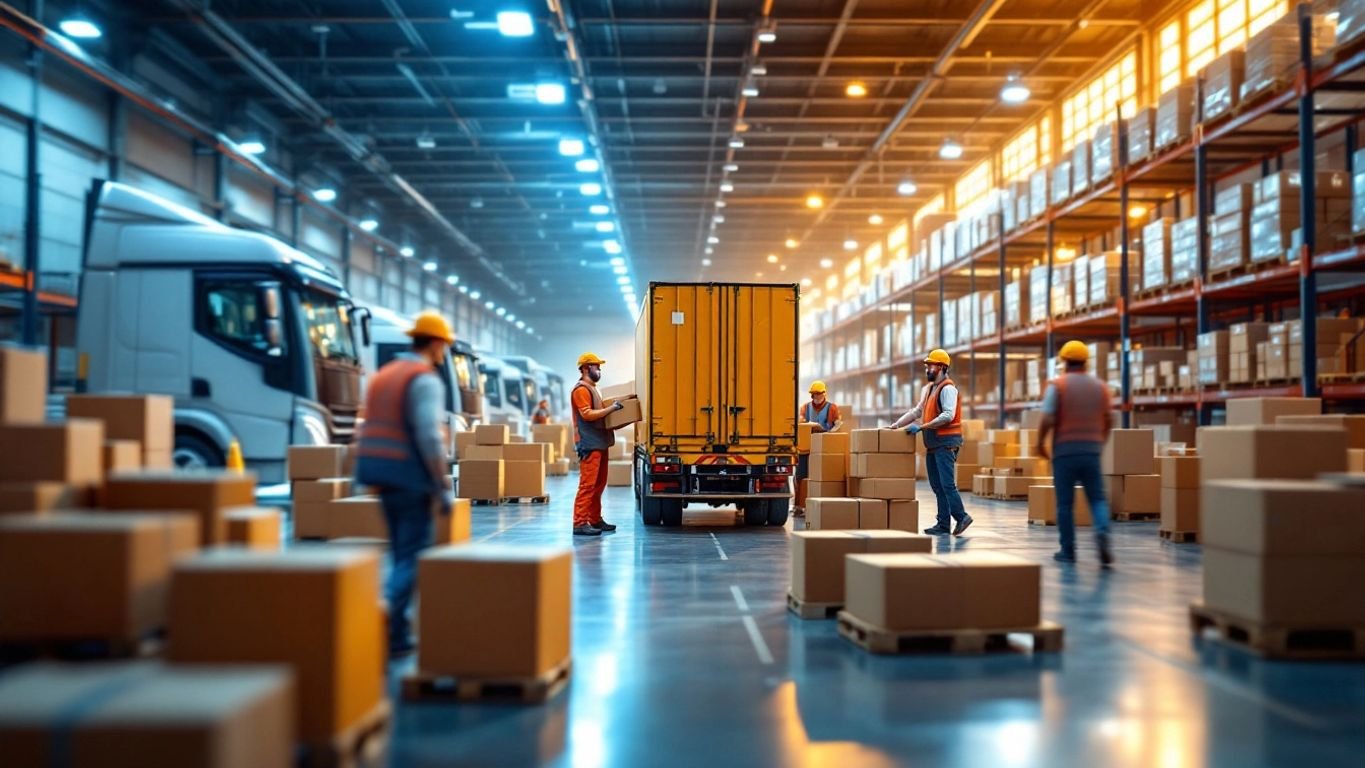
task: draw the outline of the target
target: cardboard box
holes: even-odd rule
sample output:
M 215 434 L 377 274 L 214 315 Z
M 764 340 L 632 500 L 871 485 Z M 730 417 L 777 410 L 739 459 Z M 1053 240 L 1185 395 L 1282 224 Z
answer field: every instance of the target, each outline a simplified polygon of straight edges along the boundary
M 138 441 L 145 453 L 171 452 L 174 447 L 174 399 L 166 395 L 102 395 L 74 394 L 67 397 L 67 415 L 71 418 L 94 419 L 104 422 L 106 439 Z
M 227 542 L 226 509 L 234 507 L 255 506 L 255 475 L 234 473 L 227 471 L 169 472 L 154 469 L 116 474 L 106 481 L 102 503 L 108 510 L 166 510 L 193 514 L 198 517 L 201 540 L 205 547 Z
M 850 439 L 850 451 L 855 454 L 864 453 L 874 453 L 878 452 L 880 429 L 856 429 L 849 433 Z
M 992 489 L 993 495 L 1016 498 L 1027 498 L 1030 488 L 1035 485 L 1044 484 L 1052 481 L 1051 477 L 1046 475 L 1036 476 L 1028 476 L 1009 474 L 998 474 L 993 477 Z
M 98 484 L 103 478 L 102 466 L 103 424 L 92 420 L 70 420 L 59 424 L 0 424 L 0 452 L 5 458 L 0 463 L 0 482 L 20 482 L 51 481 L 77 485 Z
M 353 495 L 351 478 L 342 477 L 302 481 L 295 481 L 292 485 L 292 499 L 295 503 L 302 502 L 325 502 Z
M 1028 492 L 1028 520 L 1056 524 L 1057 520 L 1056 486 L 1049 484 L 1029 485 Z M 1078 527 L 1088 527 L 1093 525 L 1092 512 L 1083 488 L 1076 486 L 1073 491 L 1072 511 L 1074 525 Z
M 1347 434 L 1347 443 L 1348 449 L 1365 449 L 1365 415 L 1353 415 L 1331 414 L 1329 415 L 1281 415 L 1276 417 L 1275 424 L 1294 426 L 1315 426 L 1344 429 Z
M 797 423 L 797 451 L 800 453 L 809 453 L 811 449 L 811 438 L 813 434 L 814 424 L 810 422 Z
M 296 716 L 299 742 L 322 745 L 372 712 L 385 698 L 386 643 L 379 591 L 379 552 L 361 547 L 301 546 L 282 553 L 230 548 L 210 550 L 176 564 L 171 584 L 166 659 L 175 664 L 284 664 L 293 669 L 297 683 Z M 492 584 L 464 592 L 484 600 Z
M 613 487 L 631 487 L 633 484 L 633 463 L 629 460 L 609 461 L 608 470 L 608 486 Z
M 1160 530 L 1178 532 L 1198 533 L 1201 529 L 1201 489 L 1197 487 L 1163 487 L 1161 489 L 1161 507 Z
M 858 492 L 861 497 L 873 499 L 894 500 L 908 500 L 915 499 L 916 481 L 912 478 L 880 478 L 861 478 L 858 485 Z
M 555 459 L 568 457 L 573 449 L 569 424 L 551 424 L 539 425 L 533 424 L 530 428 L 533 441 L 551 444 L 554 448 Z
M 821 481 L 809 480 L 808 485 L 807 494 L 808 498 L 812 497 L 829 498 L 837 498 L 847 496 L 847 481 Z
M 919 502 L 915 500 L 891 500 L 887 502 L 888 514 L 888 529 L 918 533 L 921 529 L 919 523 Z
M 346 445 L 328 445 L 326 446 L 290 446 L 288 450 L 288 476 L 290 480 L 315 480 L 325 478 L 334 478 L 348 475 L 345 469 L 346 457 L 348 450 Z
M 293 682 L 287 669 L 261 666 L 177 667 L 140 661 L 87 665 L 40 662 L 12 670 L 0 680 L 0 751 L 9 766 L 104 766 L 136 764 L 142 766 L 194 766 L 198 768 L 287 768 L 295 764 Z
M 1101 472 L 1106 475 L 1146 475 L 1155 473 L 1155 437 L 1152 429 L 1112 429 L 1101 456 Z
M 43 352 L 4 344 L 0 349 L 0 424 L 42 424 L 46 417 L 46 398 L 48 390 L 47 355 Z
M 608 456 L 609 460 L 627 460 L 630 458 L 632 449 L 628 441 L 618 438 L 608 449 Z
M 873 499 L 859 498 L 858 503 L 859 514 L 858 523 L 858 529 L 877 530 L 886 530 L 888 526 L 888 514 L 887 501 L 879 499 Z
M 562 458 L 546 465 L 546 472 L 547 476 L 560 477 L 569 475 L 570 471 L 570 461 L 566 458 Z
M 1365 555 L 1365 486 L 1349 486 L 1314 480 L 1223 480 L 1208 483 L 1202 491 L 1203 542 L 1206 547 L 1236 551 L 1256 555 Z
M 522 461 L 506 460 L 504 464 L 504 496 L 517 498 L 542 497 L 546 495 L 545 486 L 545 479 L 546 475 L 545 464 L 539 461 Z
M 1335 629 L 1365 625 L 1365 601 L 1360 600 L 1359 585 L 1365 582 L 1365 556 L 1281 555 L 1266 557 L 1205 546 L 1204 553 L 1203 597 L 1205 605 L 1260 624 L 1305 627 L 1318 626 Z
M 476 445 L 476 433 L 472 431 L 455 432 L 456 457 L 457 461 L 467 458 L 466 454 L 470 449 Z
M 852 454 L 851 476 L 859 478 L 913 478 L 915 473 L 915 458 L 913 454 L 901 453 L 871 453 L 869 454 Z
M 1032 627 L 1039 623 L 1041 571 L 1039 565 L 1001 553 L 980 552 L 939 556 L 919 554 L 856 554 L 845 557 L 845 609 L 858 618 L 879 627 L 895 631 L 982 628 Z M 940 598 L 932 601 L 922 600 L 927 593 Z
M 614 430 L 642 421 L 643 415 L 640 401 L 636 399 L 620 400 L 622 406 L 621 410 L 611 412 L 604 419 L 604 425 L 607 429 Z
M 389 529 L 383 513 L 382 504 L 377 496 L 357 496 L 332 500 L 326 506 L 326 539 L 368 539 L 384 541 L 389 540 Z
M 507 461 L 529 461 L 547 463 L 551 461 L 552 447 L 546 443 L 531 443 L 510 443 L 501 447 L 501 458 Z
M 1347 454 L 1347 471 L 1351 473 L 1365 473 L 1365 449 L 1348 449 Z M 4 495 L 0 492 L 0 496 Z
M 1176 489 L 1198 489 L 1200 485 L 1200 460 L 1198 456 L 1162 456 L 1157 459 L 1161 481 L 1161 487 Z
M 504 458 L 506 449 L 511 447 L 516 444 L 509 443 L 502 445 L 471 445 L 466 448 L 461 460 L 480 461 L 496 461 Z
M 859 525 L 859 504 L 857 498 L 843 498 L 809 497 L 806 501 L 806 521 L 808 530 L 842 530 L 857 529 Z
M 814 433 L 811 438 L 811 452 L 813 456 L 819 454 L 826 455 L 830 454 L 845 455 L 850 453 L 850 433 Z
M 960 463 L 956 465 L 956 484 L 960 491 L 965 492 L 971 492 L 972 486 L 972 478 L 976 475 L 981 473 L 982 469 L 981 465 L 971 464 L 962 464 Z
M 1321 400 L 1317 398 L 1280 398 L 1262 397 L 1260 398 L 1231 398 L 1226 401 L 1226 426 L 1247 426 L 1269 424 L 1275 424 L 1279 416 L 1302 415 L 1321 415 Z
M 1160 512 L 1160 500 L 1161 476 L 1156 474 L 1143 475 L 1105 476 L 1106 494 L 1108 498 L 1111 514 L 1140 514 L 1145 513 L 1156 514 Z
M 817 482 L 842 481 L 847 478 L 846 466 L 848 462 L 844 454 L 819 453 L 813 452 L 810 457 L 810 479 Z
M 529 442 L 526 436 L 515 434 L 513 434 L 508 437 L 508 444 L 524 444 Z
M 458 495 L 463 498 L 482 500 L 499 500 L 504 497 L 505 469 L 503 460 L 489 460 L 468 459 L 458 462 L 459 476 Z
M 506 424 L 483 424 L 474 426 L 475 444 L 480 445 L 503 445 L 509 442 L 510 430 Z
M 185 515 L 154 514 L 107 515 L 57 512 L 41 515 L 0 515 L 0 642 L 48 642 L 54 640 L 139 640 L 166 624 L 166 594 L 174 562 L 195 552 L 198 546 L 197 521 Z
M 1346 461 L 1346 432 L 1342 430 L 1282 425 L 1245 427 L 1199 427 L 1197 435 L 1201 482 L 1205 485 L 1214 480 L 1254 478 L 1311 479 L 1321 473 L 1345 471 Z
M 998 445 L 1018 445 L 1020 441 L 1020 434 L 1019 430 L 1011 429 L 990 429 L 987 430 L 984 442 L 989 444 Z
M 279 550 L 282 545 L 282 515 L 279 509 L 252 507 L 228 508 L 226 515 L 228 530 L 228 543 L 242 545 L 250 548 L 266 550 Z
M 39 513 L 62 509 L 79 509 L 93 506 L 95 502 L 95 487 L 86 485 L 69 485 L 61 483 L 40 481 L 32 482 L 0 483 L 0 514 L 9 513 Z
M 844 598 L 845 557 L 850 554 L 879 553 L 930 553 L 933 545 L 931 537 L 899 531 L 876 530 L 858 531 L 819 530 L 793 532 L 792 547 L 790 592 L 799 599 L 811 603 L 843 604 Z
M 142 446 L 135 440 L 112 440 L 106 439 L 102 446 L 102 468 L 105 475 L 115 472 L 142 469 Z
M 420 595 L 417 668 L 423 673 L 468 678 L 534 678 L 548 672 L 571 657 L 572 557 L 571 550 L 483 544 L 432 549 L 420 557 L 418 579 Z

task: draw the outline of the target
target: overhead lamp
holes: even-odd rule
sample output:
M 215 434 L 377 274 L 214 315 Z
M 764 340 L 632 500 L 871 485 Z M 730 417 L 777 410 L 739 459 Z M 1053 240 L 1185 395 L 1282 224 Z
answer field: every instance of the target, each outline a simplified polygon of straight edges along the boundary
M 471 299 L 476 301 L 481 298 L 481 292 L 476 290 L 470 293 L 469 295 Z
M 703 266 L 711 266 L 712 264 L 712 260 L 708 258 L 704 258 L 701 262 Z
M 263 141 L 257 136 L 250 136 L 237 143 L 238 149 L 245 154 L 254 155 L 262 154 L 266 151 L 266 147 Z
M 337 198 L 337 193 L 335 189 L 329 187 L 325 187 L 313 191 L 313 195 L 314 199 L 320 202 L 327 203 L 334 202 Z
M 742 133 L 746 132 L 750 129 L 750 125 L 746 122 L 742 120 L 740 120 L 735 123 L 734 128 L 735 133 Z
M 777 254 L 769 254 L 766 258 L 767 262 L 775 264 L 779 260 Z
M 534 34 L 533 22 L 530 14 L 522 11 L 501 11 L 496 14 L 498 31 L 505 37 L 528 37 Z
M 1128 212 L 1129 218 L 1139 219 L 1145 217 L 1149 211 L 1145 206 L 1136 204 L 1129 207 Z
M 576 171 L 590 173 L 594 173 L 600 170 L 600 165 L 599 161 L 593 158 L 585 158 L 578 160 L 575 164 Z
M 365 232 L 374 232 L 380 223 L 374 218 L 367 218 L 359 222 L 358 226 Z
M 506 309 L 503 307 L 497 307 L 494 311 L 500 318 L 506 314 Z
M 722 183 L 719 188 L 722 193 L 726 193 L 733 192 L 735 187 L 733 183 L 727 181 Z
M 728 143 L 728 147 L 735 149 L 743 148 L 745 145 L 743 139 L 736 136 L 730 139 Z
M 821 259 L 819 263 L 822 268 L 828 269 L 833 267 L 833 263 L 832 259 L 826 258 Z
M 775 23 L 768 21 L 759 28 L 757 38 L 760 43 L 767 44 L 774 43 L 777 38 L 777 28 Z
M 613 257 L 609 263 L 614 267 L 620 267 L 624 266 L 624 259 L 620 257 Z
M 518 321 L 515 322 L 516 327 L 520 330 L 525 328 L 526 326 L 524 321 Z
M 813 283 L 812 279 L 808 277 L 805 277 L 800 280 L 800 284 L 805 287 L 810 287 Z
M 580 139 L 574 138 L 560 138 L 558 148 L 561 155 L 569 157 L 576 157 L 582 155 L 585 150 L 584 142 Z
M 436 141 L 432 135 L 428 132 L 425 131 L 416 138 L 416 145 L 419 149 L 428 150 L 436 148 Z
M 557 83 L 538 83 L 535 87 L 535 97 L 538 103 L 546 105 L 554 105 L 563 104 L 566 99 L 566 91 L 564 85 Z
M 707 242 L 713 245 L 718 244 L 721 240 L 716 236 L 713 235 L 708 237 Z
M 854 239 L 850 238 L 845 240 L 843 244 L 844 250 L 849 251 L 855 251 L 858 247 L 858 242 Z
M 793 238 L 787 238 L 785 241 L 785 247 L 789 249 L 796 249 L 799 245 L 798 241 Z
M 622 251 L 622 247 L 618 240 L 607 240 L 603 242 L 603 249 L 609 254 L 620 254 Z
M 875 226 L 883 224 L 883 217 L 880 215 L 875 213 L 868 216 L 868 223 Z
M 947 160 L 955 160 L 961 158 L 964 151 L 962 145 L 956 141 L 950 138 L 946 138 L 940 148 L 939 153 L 940 158 Z
M 910 196 L 916 194 L 918 187 L 913 181 L 907 180 L 902 180 L 897 187 L 897 192 L 902 196 Z
M 806 207 L 812 209 L 818 209 L 824 207 L 824 199 L 818 194 L 811 194 L 806 197 L 805 202 Z
M 410 246 L 405 246 L 400 249 L 400 255 L 406 258 L 412 258 L 415 254 L 415 250 Z
M 753 76 L 766 76 L 768 72 L 766 65 L 761 63 L 753 65 L 750 71 Z
M 446 281 L 448 285 L 454 286 L 459 283 L 459 279 L 458 275 L 452 274 L 447 276 Z
M 760 271 L 756 271 L 754 274 L 755 278 L 761 278 L 764 276 L 764 272 Z
M 606 215 L 610 213 L 610 209 L 609 206 L 601 204 L 590 205 L 589 212 L 594 215 Z
M 429 261 L 424 262 L 423 267 L 424 271 L 430 272 L 434 272 L 438 270 L 438 265 L 436 261 Z
M 461 285 L 457 288 L 461 294 L 469 294 L 469 287 L 465 285 Z
M 470 207 L 473 209 L 481 209 L 485 206 L 484 200 L 480 197 L 476 197 L 470 200 Z
M 510 313 L 505 316 L 505 319 L 509 322 L 515 322 L 516 318 L 515 314 Z
M 613 273 L 617 275 L 624 275 L 628 274 L 628 268 L 624 266 L 614 266 L 613 269 Z
M 847 96 L 853 98 L 860 98 L 865 97 L 868 93 L 866 85 L 860 81 L 854 81 L 847 84 L 845 91 Z
M 739 168 L 738 164 L 734 163 L 728 163 L 722 166 L 722 170 L 726 173 L 732 173 L 737 172 Z
M 652 85 L 652 92 L 657 95 L 663 95 L 667 93 L 668 88 L 666 82 L 661 78 L 656 78 Z
M 716 208 L 723 208 L 727 207 L 727 203 L 722 200 L 716 200 L 714 204 Z
M 708 246 L 704 250 L 705 255 L 710 255 L 714 254 L 714 248 Z
M 779 266 L 779 271 L 782 272 L 786 272 L 788 268 L 787 265 L 784 264 Z
M 713 217 L 713 223 L 717 224 L 724 223 L 726 220 L 725 216 L 721 214 L 715 214 Z
M 627 276 L 621 276 L 617 278 L 617 285 L 630 285 L 630 278 Z
M 1031 95 L 1031 91 L 1020 79 L 1018 73 L 1013 73 L 1008 76 L 1005 84 L 1000 93 L 1000 97 L 1003 102 L 1010 104 L 1021 104 L 1028 101 Z
M 623 296 L 627 296 L 634 295 L 634 287 L 628 284 L 623 284 L 618 286 Z
M 484 305 L 486 309 L 491 310 L 495 309 L 496 303 L 490 300 L 486 301 Z
M 525 330 L 528 335 L 534 335 L 534 329 L 528 326 Z
M 602 188 L 599 183 L 591 182 L 580 185 L 580 191 L 583 196 L 596 196 L 602 194 Z
M 601 221 L 596 223 L 595 227 L 597 232 L 602 233 L 610 233 L 616 230 L 614 222 L 608 221 Z
M 759 96 L 759 88 L 754 84 L 748 84 L 743 87 L 741 91 L 742 96 L 749 98 L 755 98 Z
M 79 13 L 59 21 L 59 27 L 63 34 L 71 38 L 84 39 L 97 39 L 103 36 L 101 28 L 88 18 Z
M 832 135 L 826 135 L 822 140 L 821 146 L 825 149 L 834 149 L 838 148 L 839 144 L 838 140 Z

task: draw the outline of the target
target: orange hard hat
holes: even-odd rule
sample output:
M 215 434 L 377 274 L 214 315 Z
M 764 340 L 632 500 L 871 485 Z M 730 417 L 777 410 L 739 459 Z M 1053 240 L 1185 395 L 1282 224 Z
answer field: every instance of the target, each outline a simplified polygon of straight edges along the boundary
M 439 312 L 432 310 L 422 312 L 416 317 L 412 328 L 407 331 L 407 335 L 411 337 L 425 337 L 439 339 L 451 344 L 455 343 L 455 334 L 447 321 Z
M 586 352 L 578 358 L 577 366 L 580 368 L 587 365 L 603 365 L 606 361 L 602 359 L 592 352 Z

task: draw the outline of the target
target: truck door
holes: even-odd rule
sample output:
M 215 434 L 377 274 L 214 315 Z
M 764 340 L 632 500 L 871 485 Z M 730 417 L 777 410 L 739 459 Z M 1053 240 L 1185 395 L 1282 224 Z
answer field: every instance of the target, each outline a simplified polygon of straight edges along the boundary
M 790 404 L 795 401 L 798 384 L 796 344 L 798 315 L 796 291 L 788 286 L 733 285 L 721 288 L 721 313 L 723 326 L 718 336 L 722 341 L 723 433 L 730 445 L 766 445 L 771 439 L 794 436 L 794 416 Z
M 714 443 L 724 443 L 720 357 L 724 342 L 720 315 L 722 290 L 714 286 L 654 284 L 652 304 L 647 310 L 652 358 L 644 368 L 650 373 L 648 397 L 654 440 L 705 450 Z

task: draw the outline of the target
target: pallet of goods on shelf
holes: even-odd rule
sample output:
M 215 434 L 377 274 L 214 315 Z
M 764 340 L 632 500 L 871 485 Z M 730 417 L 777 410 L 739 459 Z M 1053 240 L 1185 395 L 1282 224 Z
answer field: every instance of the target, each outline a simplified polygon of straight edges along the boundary
M 1049 294 L 1048 283 L 1048 271 L 1046 265 L 1040 265 L 1032 268 L 1028 271 L 1028 303 L 1025 316 L 1029 319 L 1030 325 L 1047 321 L 1047 311 Z
M 1053 269 L 1051 291 L 1052 311 L 1055 318 L 1070 314 L 1073 310 L 1073 283 L 1073 273 L 1072 262 L 1061 264 L 1055 264 Z M 1045 273 L 1047 267 L 1040 267 Z
M 1038 219 L 1045 215 L 1050 203 L 1052 186 L 1051 181 L 1053 173 L 1049 168 L 1039 168 L 1030 175 L 1029 182 L 1030 193 L 1029 198 L 1029 220 Z
M 1156 115 L 1156 108 L 1148 106 L 1138 110 L 1127 124 L 1128 152 L 1128 160 L 1130 165 L 1140 163 L 1149 158 L 1152 154 Z M 1097 161 L 1096 168 L 1100 167 Z
M 1214 204 L 1214 214 L 1209 225 L 1209 259 L 1208 268 L 1210 275 L 1218 275 L 1237 271 L 1248 264 L 1249 246 L 1248 237 L 1250 212 L 1252 205 L 1252 184 L 1233 184 L 1216 194 Z
M 1016 279 L 1006 283 L 1004 298 L 1004 305 L 1005 327 L 1009 329 L 1019 328 L 1032 319 L 1029 312 L 1029 301 L 1031 297 L 1031 284 L 1027 287 L 1022 279 Z
M 1069 312 L 1077 312 L 1087 308 L 1089 301 L 1089 255 L 1080 255 L 1071 261 L 1070 265 L 1072 290 L 1071 291 L 1071 300 Z
M 1357 150 L 1353 156 L 1351 219 L 1351 233 L 1357 236 L 1365 234 L 1365 150 Z
M 1202 118 L 1207 123 L 1233 113 L 1240 103 L 1240 94 L 1245 68 L 1245 53 L 1241 48 L 1228 51 L 1208 64 L 1202 72 L 1203 84 Z
M 1090 256 L 1087 261 L 1088 273 L 1088 306 L 1093 308 L 1112 304 L 1118 297 L 1121 291 L 1120 277 L 1123 259 L 1120 251 L 1107 251 Z M 1130 282 L 1134 282 L 1135 270 L 1140 254 L 1130 251 L 1128 255 L 1129 277 Z
M 1051 170 L 1050 190 L 1049 201 L 1051 205 L 1059 205 L 1070 199 L 1072 191 L 1072 160 L 1064 159 L 1055 164 Z
M 1091 154 L 1090 159 L 1091 182 L 1097 186 L 1110 178 L 1119 164 L 1115 126 L 1111 123 L 1107 123 L 1096 130 L 1089 144 Z
M 1197 340 L 1197 355 L 1196 382 L 1202 386 L 1218 386 L 1229 380 L 1229 368 L 1230 334 L 1226 329 L 1199 334 Z
M 1142 288 L 1144 292 L 1150 292 L 1168 285 L 1171 271 L 1172 237 L 1173 219 L 1164 217 L 1149 223 L 1142 228 Z
M 1179 286 L 1193 281 L 1198 274 L 1198 245 L 1201 231 L 1198 218 L 1191 217 L 1174 222 L 1171 229 L 1171 252 L 1169 285 Z
M 1071 153 L 1072 165 L 1071 196 L 1076 197 L 1086 190 L 1090 188 L 1092 181 L 1090 170 L 1091 148 L 1091 142 L 1087 139 L 1082 139 L 1076 144 Z
M 1153 145 L 1154 153 L 1188 140 L 1191 134 L 1194 112 L 1194 87 L 1192 83 L 1186 82 L 1168 90 L 1158 98 Z
M 1229 329 L 1229 357 L 1227 382 L 1235 384 L 1249 384 L 1254 380 L 1259 370 L 1264 370 L 1258 363 L 1258 355 L 1265 348 L 1261 346 L 1268 339 L 1269 323 L 1259 322 L 1245 322 L 1231 325 Z
M 1266 176 L 1254 185 L 1254 206 L 1251 212 L 1249 257 L 1252 263 L 1283 263 L 1297 257 L 1296 234 L 1301 228 L 1302 175 L 1297 171 L 1284 171 Z M 1349 237 L 1351 209 L 1351 191 L 1347 174 L 1339 171 L 1321 171 L 1314 174 L 1313 187 L 1315 198 L 1315 232 L 1318 252 L 1330 251 Z
M 1239 92 L 1240 100 L 1246 102 L 1264 93 L 1281 90 L 1293 81 L 1301 59 L 1299 20 L 1296 12 L 1290 12 L 1256 34 L 1246 43 L 1243 79 Z M 1318 57 L 1336 45 L 1336 28 L 1325 14 L 1314 14 L 1311 23 L 1311 38 L 1312 56 Z

